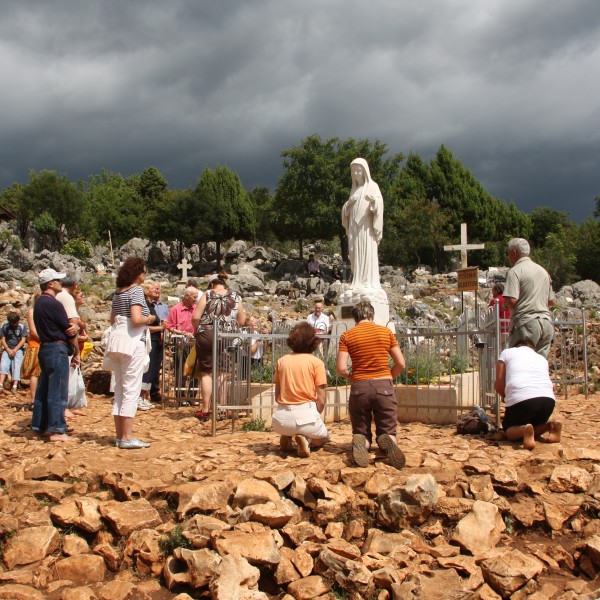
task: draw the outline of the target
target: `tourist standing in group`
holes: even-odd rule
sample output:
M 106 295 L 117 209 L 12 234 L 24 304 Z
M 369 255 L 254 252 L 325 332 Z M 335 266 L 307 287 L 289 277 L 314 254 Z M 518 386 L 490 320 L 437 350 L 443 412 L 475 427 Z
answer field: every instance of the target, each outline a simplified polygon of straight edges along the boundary
M 182 336 L 188 339 L 193 339 L 194 335 L 194 328 L 192 324 L 192 317 L 197 306 L 196 302 L 198 297 L 199 289 L 189 286 L 184 291 L 181 301 L 170 309 L 167 321 L 167 329 L 173 334 Z
M 0 342 L 2 349 L 2 353 L 0 361 L 0 393 L 4 393 L 4 382 L 9 373 L 11 376 L 12 384 L 11 391 L 16 395 L 21 375 L 21 369 L 24 353 L 23 346 L 26 344 L 29 332 L 26 324 L 20 323 L 20 315 L 16 312 L 12 311 L 7 314 L 7 321 L 0 330 Z
M 213 344 L 215 323 L 218 323 L 219 330 L 230 331 L 245 324 L 245 312 L 240 294 L 229 289 L 225 280 L 221 276 L 212 280 L 207 291 L 202 297 L 193 314 L 192 323 L 195 331 L 197 363 L 197 368 L 200 372 L 202 403 L 202 410 L 197 412 L 196 416 L 201 419 L 208 419 L 212 404 L 213 372 Z M 223 371 L 227 368 L 223 357 L 218 357 L 217 368 L 219 378 L 220 400 L 224 400 L 224 390 L 225 380 Z
M 274 376 L 275 388 L 275 397 L 278 407 L 272 416 L 272 426 L 274 431 L 280 435 L 280 449 L 285 452 L 294 450 L 293 439 L 296 443 L 298 457 L 308 457 L 310 453 L 310 445 L 321 448 L 329 439 L 328 431 L 320 416 L 324 409 L 325 403 L 326 374 L 323 362 L 312 354 L 321 342 L 313 329 L 307 322 L 300 322 L 292 329 L 287 339 L 287 344 L 293 352 L 277 360 Z
M 148 447 L 150 444 L 133 437 L 133 427 L 142 385 L 142 379 L 147 350 L 146 343 L 147 327 L 158 322 L 157 316 L 150 314 L 141 285 L 146 279 L 146 264 L 140 257 L 128 257 L 118 271 L 116 282 L 117 289 L 113 297 L 111 316 L 111 325 L 123 325 L 131 339 L 131 353 L 123 353 L 117 360 L 113 359 L 114 375 L 114 399 L 112 413 L 114 417 L 116 433 L 116 446 L 122 449 L 136 449 Z
M 508 244 L 508 258 L 512 268 L 508 271 L 504 293 L 504 306 L 511 311 L 511 328 L 508 340 L 508 347 L 515 347 L 523 338 L 532 342 L 537 352 L 547 359 L 549 355 L 551 343 L 554 335 L 554 328 L 550 308 L 554 303 L 554 295 L 551 278 L 545 269 L 531 260 L 529 243 L 524 238 L 512 238 Z
M 328 333 L 330 324 L 329 316 L 323 313 L 324 306 L 323 302 L 317 301 L 314 306 L 314 311 L 307 316 L 306 321 L 314 328 L 316 335 L 324 335 Z
M 38 356 L 40 345 L 39 337 L 35 325 L 33 317 L 35 303 L 40 296 L 41 292 L 36 292 L 31 298 L 29 302 L 30 305 L 27 314 L 27 323 L 29 331 L 29 336 L 27 346 L 24 355 L 21 370 L 21 378 L 29 380 L 29 391 L 32 404 L 34 402 L 36 390 L 40 373 L 40 369 Z
M 374 308 L 370 302 L 362 301 L 353 306 L 352 313 L 356 326 L 344 333 L 340 339 L 336 367 L 337 374 L 352 381 L 349 402 L 349 410 L 352 427 L 352 455 L 357 465 L 361 467 L 369 466 L 369 451 L 372 445 L 371 423 L 374 417 L 377 443 L 387 456 L 393 466 L 401 470 L 405 464 L 405 456 L 397 445 L 396 434 L 397 418 L 397 404 L 393 381 L 405 368 L 405 361 L 394 334 L 387 328 L 374 323 Z M 352 360 L 352 372 L 348 367 L 348 358 Z M 390 370 L 389 356 L 394 363 Z
M 167 306 L 160 301 L 161 289 L 160 283 L 153 281 L 146 281 L 142 287 L 144 290 L 146 303 L 148 307 L 150 314 L 156 316 L 158 320 L 156 324 L 152 325 L 148 329 L 150 333 L 152 346 L 149 358 L 149 366 L 147 371 L 143 374 L 141 395 L 138 404 L 138 408 L 142 410 L 147 410 L 153 408 L 152 401 L 158 402 L 162 399 L 159 390 L 159 380 L 163 357 L 163 333 L 166 326 L 169 311 Z
M 55 297 L 62 289 L 61 281 L 67 273 L 61 273 L 49 268 L 43 270 L 38 277 L 41 294 L 34 307 L 33 317 L 36 330 L 40 340 L 40 347 L 38 355 L 40 366 L 40 375 L 35 396 L 32 419 L 32 429 L 40 434 L 48 437 L 50 442 L 71 441 L 75 439 L 66 433 L 65 409 L 68 397 L 69 365 L 69 354 L 72 353 L 71 365 L 79 365 L 79 349 L 77 343 L 77 328 L 69 320 L 62 304 Z
M 562 424 L 557 420 L 549 421 L 555 406 L 555 398 L 549 372 L 548 362 L 541 354 L 536 352 L 534 344 L 530 340 L 522 339 L 513 347 L 503 350 L 497 362 L 496 371 L 495 390 L 504 400 L 506 408 L 502 425 L 508 439 L 512 441 L 523 441 L 523 447 L 531 451 L 535 446 L 535 437 L 549 432 L 546 442 L 556 443 L 561 441 Z

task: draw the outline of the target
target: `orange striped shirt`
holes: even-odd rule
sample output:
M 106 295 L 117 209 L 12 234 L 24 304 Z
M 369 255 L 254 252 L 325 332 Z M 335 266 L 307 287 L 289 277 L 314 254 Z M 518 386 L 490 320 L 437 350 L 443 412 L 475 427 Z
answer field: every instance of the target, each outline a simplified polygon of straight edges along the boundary
M 340 339 L 339 350 L 349 354 L 352 361 L 352 381 L 385 378 L 392 378 L 389 362 L 389 351 L 398 344 L 394 334 L 387 328 L 369 321 L 362 321 L 353 328 L 343 334 Z

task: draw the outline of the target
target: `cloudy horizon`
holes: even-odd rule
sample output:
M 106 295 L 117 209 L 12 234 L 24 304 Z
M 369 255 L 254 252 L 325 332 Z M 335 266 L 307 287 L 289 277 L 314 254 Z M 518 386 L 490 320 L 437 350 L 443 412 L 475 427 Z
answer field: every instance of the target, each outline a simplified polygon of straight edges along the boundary
M 128 176 L 153 165 L 163 173 L 172 189 L 194 186 L 204 166 L 226 165 L 236 171 L 248 191 L 259 185 L 273 190 L 282 172 L 281 151 L 299 144 L 306 136 L 380 139 L 392 153 L 417 153 L 428 162 L 442 143 L 454 153 L 490 193 L 528 213 L 540 205 L 566 211 L 577 223 L 591 214 L 600 191 L 600 132 L 595 124 L 599 122 L 600 4 L 594 0 L 487 0 L 439 0 L 434 4 L 392 0 L 377 0 L 368 6 L 351 0 L 306 1 L 302 3 L 273 0 L 211 2 L 138 0 L 127 3 L 109 0 L 91 2 L 27 0 L 18 3 L 0 0 L 0 65 L 4 80 L 0 97 L 0 190 L 28 179 L 28 169 L 55 169 L 75 181 L 106 169 Z

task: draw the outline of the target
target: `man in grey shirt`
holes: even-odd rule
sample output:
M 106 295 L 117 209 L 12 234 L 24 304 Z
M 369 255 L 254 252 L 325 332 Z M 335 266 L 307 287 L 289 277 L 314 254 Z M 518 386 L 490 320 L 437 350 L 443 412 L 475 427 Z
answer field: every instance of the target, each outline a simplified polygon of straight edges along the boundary
M 504 291 L 505 307 L 511 310 L 511 329 L 508 340 L 509 347 L 514 347 L 522 340 L 529 340 L 534 344 L 537 352 L 548 359 L 550 347 L 553 338 L 554 330 L 551 313 L 549 309 L 554 303 L 554 295 L 550 276 L 544 268 L 531 260 L 529 243 L 524 238 L 512 238 L 508 244 L 508 257 L 512 267 L 508 272 Z

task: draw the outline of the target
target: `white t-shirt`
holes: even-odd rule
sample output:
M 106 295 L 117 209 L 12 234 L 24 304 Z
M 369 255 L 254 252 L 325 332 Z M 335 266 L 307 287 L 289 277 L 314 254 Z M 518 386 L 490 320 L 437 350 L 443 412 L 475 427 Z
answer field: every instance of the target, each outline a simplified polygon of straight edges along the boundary
M 318 333 L 327 334 L 329 330 L 330 321 L 328 316 L 323 313 L 317 318 L 315 313 L 313 312 L 305 319 Z
M 67 290 L 63 290 L 56 295 L 56 299 L 64 306 L 66 312 L 69 319 L 78 318 L 79 316 L 76 307 L 75 300 L 71 294 Z
M 506 349 L 499 355 L 499 360 L 505 363 L 506 372 L 505 381 L 505 403 L 507 407 L 532 398 L 543 397 L 554 398 L 553 385 L 549 375 L 548 361 L 544 357 L 528 346 L 522 346 Z
M 264 345 L 262 339 L 256 338 L 251 338 L 250 347 L 252 348 L 257 341 L 258 343 L 256 352 L 251 355 L 252 360 L 253 359 L 258 360 L 262 359 L 264 349 Z

